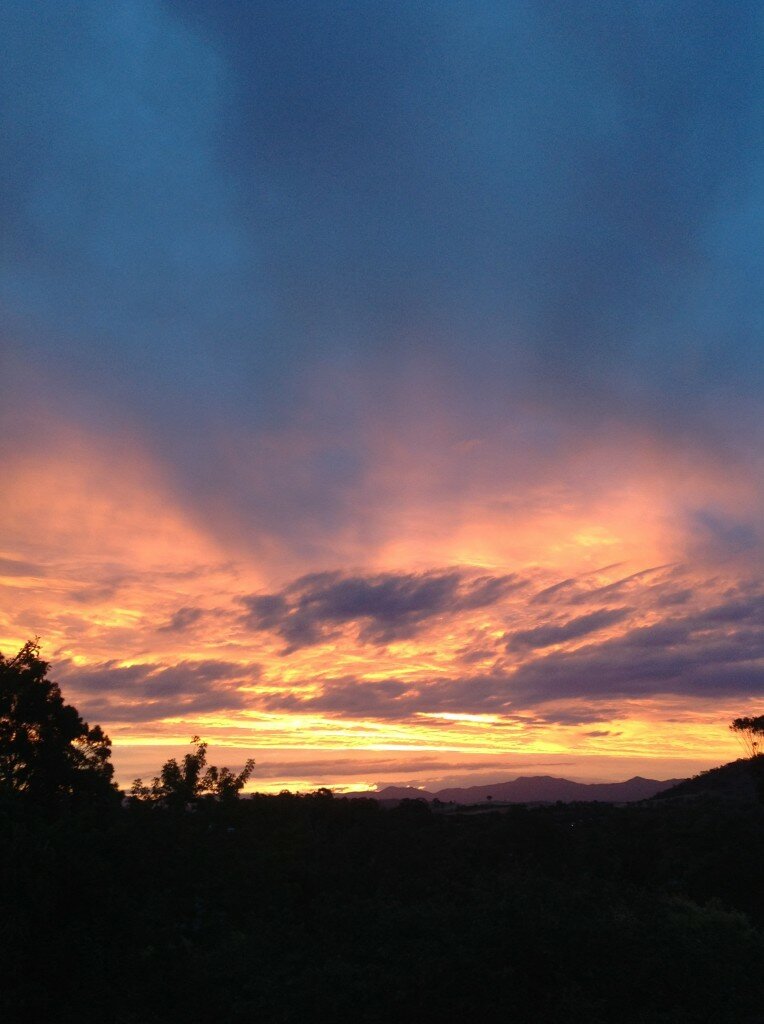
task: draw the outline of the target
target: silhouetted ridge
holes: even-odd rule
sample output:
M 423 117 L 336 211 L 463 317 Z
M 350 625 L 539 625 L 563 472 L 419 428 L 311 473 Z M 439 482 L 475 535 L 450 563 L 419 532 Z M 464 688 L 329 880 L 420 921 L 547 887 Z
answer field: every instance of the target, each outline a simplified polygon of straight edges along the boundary
M 648 799 L 663 791 L 674 787 L 683 780 L 674 779 L 661 781 L 636 776 L 623 782 L 587 784 L 550 776 L 517 777 L 509 781 L 479 786 L 445 788 L 434 793 L 412 787 L 389 786 L 376 793 L 366 794 L 382 800 L 423 799 L 429 801 L 437 799 L 444 803 L 475 804 L 490 801 L 504 803 L 597 801 L 621 803 Z
M 758 802 L 764 795 L 764 754 L 754 758 L 740 759 L 703 772 L 693 778 L 679 782 L 675 785 L 656 794 L 661 799 L 719 798 L 747 802 Z
M 377 792 L 364 792 L 353 795 L 361 797 L 371 797 L 375 799 L 384 800 L 420 799 L 431 801 L 438 795 L 425 790 L 420 790 L 414 787 L 396 786 L 389 786 L 382 790 Z

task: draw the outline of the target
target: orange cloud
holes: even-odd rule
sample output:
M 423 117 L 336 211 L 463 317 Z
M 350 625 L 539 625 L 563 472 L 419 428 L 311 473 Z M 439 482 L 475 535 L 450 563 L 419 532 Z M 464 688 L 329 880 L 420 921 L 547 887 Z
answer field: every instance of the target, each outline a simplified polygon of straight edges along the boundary
M 356 530 L 316 526 L 314 562 L 288 554 L 286 540 L 266 532 L 244 544 L 229 515 L 210 521 L 210 506 L 197 508 L 138 440 L 92 439 L 59 423 L 34 461 L 22 452 L 5 467 L 13 483 L 2 509 L 0 565 L 0 649 L 11 650 L 38 634 L 67 695 L 114 736 L 117 750 L 162 750 L 198 732 L 232 751 L 351 751 L 360 763 L 378 751 L 446 753 L 455 767 L 476 755 L 594 759 L 600 770 L 633 759 L 711 763 L 735 752 L 724 723 L 760 692 L 762 654 L 758 629 L 759 591 L 733 558 L 722 569 L 677 564 L 692 546 L 682 534 L 680 508 L 704 504 L 720 470 L 701 461 L 669 490 L 672 456 L 645 442 L 632 462 L 615 466 L 617 446 L 590 444 L 566 461 L 565 477 L 551 484 L 528 468 L 513 477 L 512 460 L 477 438 L 447 446 L 448 430 L 435 431 L 412 453 L 381 432 L 371 434 L 369 470 L 359 489 Z M 313 442 L 297 434 L 280 438 L 258 463 L 235 446 L 231 456 L 255 492 L 275 467 L 311 453 Z M 597 479 L 574 485 L 589 463 L 598 467 Z

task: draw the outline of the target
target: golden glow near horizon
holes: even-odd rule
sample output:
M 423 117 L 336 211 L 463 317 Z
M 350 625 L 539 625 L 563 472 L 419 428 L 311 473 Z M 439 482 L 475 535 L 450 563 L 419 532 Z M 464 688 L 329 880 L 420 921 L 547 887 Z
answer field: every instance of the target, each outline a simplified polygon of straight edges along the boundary
M 150 771 L 202 732 L 218 761 L 257 759 L 255 784 L 360 786 L 536 770 L 611 778 L 651 770 L 676 774 L 736 755 L 729 716 L 764 711 L 764 435 L 759 280 L 759 39 L 760 4 L 661 5 L 647 27 L 637 4 L 544 5 L 498 4 L 384 4 L 371 19 L 363 3 L 263 4 L 139 3 L 11 4 L 8 65 L 2 333 L 0 337 L 0 651 L 8 654 L 36 635 L 67 698 L 113 737 L 120 779 Z M 426 61 L 410 58 L 425 37 Z
M 364 790 L 377 782 L 515 772 L 540 761 L 561 767 L 554 774 L 618 778 L 626 765 L 712 764 L 738 755 L 725 723 L 746 709 L 740 698 L 667 680 L 665 692 L 651 680 L 655 648 L 646 643 L 626 656 L 617 643 L 642 628 L 676 625 L 679 644 L 689 616 L 719 603 L 745 584 L 738 566 L 708 567 L 687 562 L 664 479 L 646 443 L 640 460 L 611 485 L 593 489 L 586 502 L 561 487 L 527 486 L 522 501 L 486 469 L 440 504 L 404 457 L 398 473 L 388 452 L 358 504 L 380 509 L 368 526 L 362 564 L 358 537 L 338 533 L 314 559 L 299 559 L 266 532 L 250 538 L 246 548 L 236 527 L 190 513 L 137 444 L 118 455 L 68 435 L 46 460 L 15 466 L 14 486 L 4 507 L 0 556 L 0 650 L 9 653 L 36 634 L 66 697 L 111 734 L 122 783 L 198 732 L 232 762 L 253 753 L 265 773 L 279 751 L 295 751 L 278 778 L 256 774 L 253 787 L 263 789 L 330 784 L 344 790 Z M 331 570 L 352 578 L 378 580 L 413 573 L 457 574 L 454 600 L 398 606 L 399 620 L 343 609 L 301 625 L 320 599 L 311 592 L 300 606 L 293 581 L 307 573 Z M 242 597 L 272 594 L 285 602 L 279 621 L 248 622 Z M 689 501 L 714 479 L 714 468 L 701 465 L 670 493 L 674 503 L 681 484 Z M 488 578 L 506 579 L 495 598 L 471 600 L 472 590 Z M 309 772 L 300 772 L 300 758 L 333 755 Z M 717 629 L 719 642 L 730 627 L 712 621 L 693 630 Z M 583 673 L 600 672 L 600 682 L 576 677 L 577 657 Z M 36 500 L 40 494 L 56 494 L 54 508 Z M 296 625 L 307 632 L 295 642 L 288 639 Z M 607 674 L 609 656 L 623 683 Z M 472 445 L 465 454 L 476 459 L 484 449 Z M 603 669 L 596 653 L 612 649 Z

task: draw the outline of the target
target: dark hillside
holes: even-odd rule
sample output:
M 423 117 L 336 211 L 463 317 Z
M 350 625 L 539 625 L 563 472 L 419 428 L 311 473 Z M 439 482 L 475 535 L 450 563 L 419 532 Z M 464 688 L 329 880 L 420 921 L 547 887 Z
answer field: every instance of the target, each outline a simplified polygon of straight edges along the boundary
M 26 812 L 15 803 L 0 808 L 0 953 L 3 965 L 0 1020 L 70 1024 L 182 1024 L 220 1018 L 228 1024 L 398 1024 L 473 1019 L 485 1024 L 616 1024 L 755 1024 L 764 1001 L 764 860 L 764 813 L 758 805 L 667 802 L 618 807 L 599 803 L 508 809 L 503 813 L 437 815 L 423 801 L 405 801 L 388 811 L 372 800 L 334 798 L 326 794 L 243 799 L 227 807 L 209 800 L 193 811 L 138 805 L 87 819 L 70 812 L 55 818 Z
M 679 783 L 658 793 L 653 799 L 661 800 L 701 798 L 715 798 L 739 801 L 746 803 L 759 802 L 764 795 L 764 754 L 754 758 L 740 759 L 701 773 L 697 776 Z

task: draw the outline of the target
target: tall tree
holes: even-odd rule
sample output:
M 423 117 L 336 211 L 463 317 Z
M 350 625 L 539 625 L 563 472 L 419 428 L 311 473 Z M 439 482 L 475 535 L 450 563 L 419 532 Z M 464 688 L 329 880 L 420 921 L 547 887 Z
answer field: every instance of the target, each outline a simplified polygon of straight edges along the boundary
M 764 751 L 764 715 L 754 717 L 742 717 L 734 719 L 729 728 L 738 736 L 748 756 L 753 757 L 760 756 Z
M 112 781 L 113 771 L 110 741 L 99 726 L 89 727 L 74 707 L 65 703 L 58 685 L 47 677 L 49 665 L 39 657 L 38 641 L 28 641 L 14 657 L 7 658 L 0 654 L 0 794 L 15 794 L 40 803 L 53 803 L 61 799 L 79 797 L 103 798 L 116 796 L 119 792 Z
M 134 781 L 130 795 L 137 800 L 160 801 L 165 804 L 184 806 L 205 797 L 214 797 L 222 801 L 235 800 L 256 766 L 254 760 L 248 759 L 242 771 L 236 774 L 226 767 L 207 766 L 207 743 L 201 741 L 198 736 L 194 736 L 191 742 L 196 745 L 195 751 L 185 755 L 180 763 L 174 758 L 165 762 L 158 777 L 154 778 L 151 786 L 146 786 L 140 778 Z

